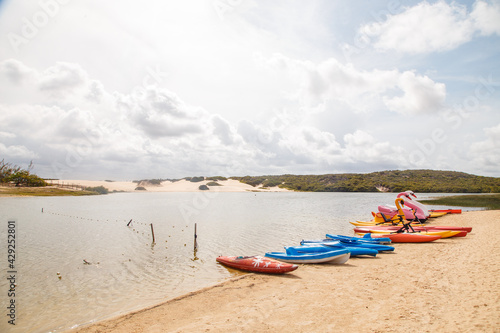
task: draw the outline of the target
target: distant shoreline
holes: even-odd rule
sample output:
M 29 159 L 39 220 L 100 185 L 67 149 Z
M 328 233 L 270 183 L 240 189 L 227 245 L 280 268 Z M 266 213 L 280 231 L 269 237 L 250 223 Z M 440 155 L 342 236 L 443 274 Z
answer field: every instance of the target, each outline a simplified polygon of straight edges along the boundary
M 115 192 L 137 193 L 160 192 L 294 192 L 277 186 L 271 187 L 266 187 L 254 186 L 240 182 L 239 180 L 230 179 L 217 181 L 217 186 L 209 185 L 213 180 L 205 180 L 197 182 L 192 182 L 185 179 L 175 181 L 163 181 L 159 184 L 153 184 L 146 182 L 139 183 L 130 181 L 111 181 L 73 180 L 66 180 L 48 181 L 51 186 L 43 187 L 0 187 L 0 197 L 33 196 L 58 196 L 87 195 L 92 193 L 82 193 L 81 188 L 102 186 L 109 190 L 110 193 Z M 201 190 L 200 185 L 205 185 L 209 190 Z M 139 186 L 144 189 L 138 190 Z
M 206 179 L 198 182 L 192 182 L 185 179 L 182 179 L 177 181 L 171 181 L 167 180 L 163 181 L 159 184 L 154 184 L 143 181 L 139 183 L 130 181 L 100 181 L 78 180 L 64 180 L 65 183 L 78 185 L 86 187 L 91 187 L 102 186 L 106 188 L 111 192 L 115 191 L 122 192 L 202 192 L 206 191 L 221 192 L 245 192 L 249 191 L 270 192 L 290 192 L 289 190 L 276 187 L 278 186 L 265 188 L 252 186 L 233 179 L 215 181 L 219 186 L 212 186 L 208 184 L 214 181 Z M 208 186 L 209 190 L 202 190 L 198 187 L 202 185 Z M 138 187 L 142 187 L 146 190 L 137 190 Z

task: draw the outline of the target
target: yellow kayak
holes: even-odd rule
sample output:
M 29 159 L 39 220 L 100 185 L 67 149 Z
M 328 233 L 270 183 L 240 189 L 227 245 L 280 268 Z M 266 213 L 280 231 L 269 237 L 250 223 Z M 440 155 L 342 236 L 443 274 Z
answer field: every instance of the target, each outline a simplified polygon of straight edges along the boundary
M 393 226 L 398 226 L 398 225 L 402 226 L 404 224 L 400 223 L 395 224 L 389 223 L 383 223 L 371 221 L 358 221 L 354 222 L 348 222 L 355 226 L 382 226 L 386 225 Z M 411 222 L 411 225 L 421 225 L 421 223 L 417 222 Z
M 373 220 L 371 220 L 375 223 L 382 223 L 386 222 L 399 221 L 400 219 L 401 218 L 397 215 L 396 215 L 391 219 L 388 221 L 385 220 L 380 213 L 376 213 L 372 212 Z
M 443 216 L 448 214 L 446 213 L 448 212 L 430 212 L 430 216 L 428 217 L 433 218 L 435 218 Z

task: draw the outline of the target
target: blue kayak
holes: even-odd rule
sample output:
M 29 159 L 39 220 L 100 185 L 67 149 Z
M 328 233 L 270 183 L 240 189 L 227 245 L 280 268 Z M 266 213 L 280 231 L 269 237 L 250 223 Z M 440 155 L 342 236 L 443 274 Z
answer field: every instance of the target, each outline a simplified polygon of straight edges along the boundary
M 367 255 L 375 257 L 378 253 L 378 251 L 374 249 L 365 248 L 361 247 L 350 247 L 340 243 L 341 242 L 334 242 L 312 243 L 301 243 L 302 246 L 292 247 L 286 248 L 288 253 L 289 251 L 304 252 L 325 252 L 329 251 L 333 248 L 344 248 L 348 249 L 351 253 L 351 257 L 356 256 Z
M 387 244 L 391 243 L 391 239 L 386 237 L 380 238 L 362 237 L 346 236 L 342 235 L 338 235 L 326 234 L 326 238 L 341 241 L 348 241 L 353 240 L 359 242 L 364 242 L 380 244 Z
M 395 249 L 394 247 L 380 244 L 372 242 L 362 242 L 355 239 L 351 240 L 346 239 L 334 240 L 329 238 L 322 240 L 302 240 L 301 243 L 302 245 L 307 244 L 312 244 L 325 243 L 326 245 L 331 244 L 335 244 L 339 243 L 345 247 L 364 248 L 373 249 L 379 251 L 394 251 Z M 355 238 L 357 237 L 352 237 Z
M 305 263 L 303 264 L 312 263 L 327 263 L 340 264 L 344 263 L 349 259 L 350 255 L 349 250 L 345 249 L 335 249 L 325 252 L 321 252 L 313 253 L 315 252 L 303 253 L 299 252 L 295 254 L 291 253 L 273 252 L 269 252 L 265 254 L 265 258 L 266 257 L 289 263 Z
M 370 249 L 374 249 L 380 252 L 383 251 L 394 251 L 395 249 L 393 246 L 383 245 L 382 244 L 370 243 L 357 242 L 349 241 L 341 241 L 341 243 L 343 243 L 350 247 L 366 248 Z

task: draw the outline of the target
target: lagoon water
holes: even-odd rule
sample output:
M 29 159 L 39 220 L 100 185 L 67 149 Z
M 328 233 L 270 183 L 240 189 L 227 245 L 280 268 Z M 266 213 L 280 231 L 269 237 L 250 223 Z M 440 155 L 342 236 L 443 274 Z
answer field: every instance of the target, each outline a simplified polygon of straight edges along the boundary
M 329 233 L 352 235 L 352 226 L 347 222 L 355 220 L 369 220 L 379 204 L 393 203 L 396 195 L 392 193 L 264 193 L 259 192 L 223 193 L 194 192 L 190 193 L 119 193 L 102 196 L 74 197 L 27 197 L 0 198 L 1 279 L 0 284 L 0 332 L 60 332 L 76 326 L 159 303 L 181 295 L 216 283 L 239 273 L 216 264 L 215 258 L 220 255 L 262 255 L 269 251 L 282 251 L 284 246 L 297 244 L 303 239 L 318 239 Z M 6 296 L 9 290 L 7 245 L 8 221 L 16 221 L 15 297 Z M 15 326 L 8 324 L 8 307 L 13 297 L 16 305 Z M 198 251 L 194 251 L 194 228 L 196 222 L 197 228 Z M 151 223 L 154 229 L 155 243 L 152 243 Z M 424 198 L 432 195 L 418 195 Z

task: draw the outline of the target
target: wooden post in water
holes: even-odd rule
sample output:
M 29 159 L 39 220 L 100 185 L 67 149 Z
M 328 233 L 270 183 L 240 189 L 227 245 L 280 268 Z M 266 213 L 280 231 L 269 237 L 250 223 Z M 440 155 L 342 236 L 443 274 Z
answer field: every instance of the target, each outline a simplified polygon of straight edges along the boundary
M 194 251 L 198 250 L 197 249 L 197 225 L 195 222 L 194 231 Z
M 151 225 L 152 237 L 152 242 L 155 243 L 155 237 L 154 232 L 153 225 L 151 222 L 150 227 Z

